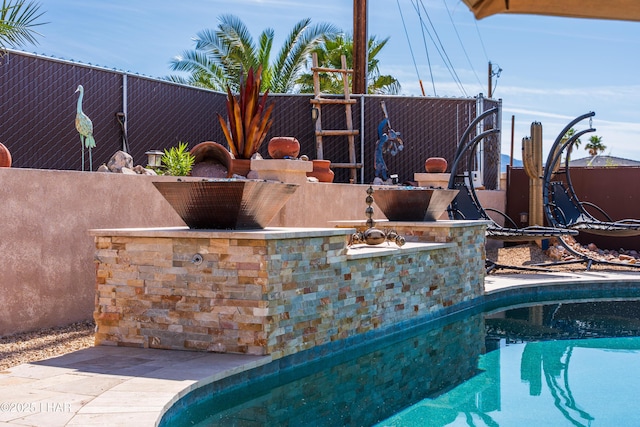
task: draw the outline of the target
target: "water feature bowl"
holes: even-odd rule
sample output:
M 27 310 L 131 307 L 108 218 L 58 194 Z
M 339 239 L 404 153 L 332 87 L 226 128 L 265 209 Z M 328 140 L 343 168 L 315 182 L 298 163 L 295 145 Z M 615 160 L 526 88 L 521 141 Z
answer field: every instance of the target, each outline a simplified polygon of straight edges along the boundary
M 292 194 L 297 190 L 298 185 L 271 181 L 230 179 L 208 179 L 197 181 L 178 180 L 177 181 L 153 182 L 154 185 L 187 225 L 193 229 L 261 229 L 265 227 L 284 205 Z
M 397 187 L 382 187 L 374 188 L 373 198 L 375 203 L 390 221 L 435 221 L 441 217 L 457 194 L 458 190 L 428 188 L 424 187 L 409 187 L 399 186 Z

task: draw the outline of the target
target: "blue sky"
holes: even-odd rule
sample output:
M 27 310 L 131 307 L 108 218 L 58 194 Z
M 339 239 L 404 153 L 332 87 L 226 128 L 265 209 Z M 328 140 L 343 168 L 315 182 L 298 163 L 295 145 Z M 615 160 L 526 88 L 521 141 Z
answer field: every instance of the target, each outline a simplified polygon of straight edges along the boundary
M 515 117 L 514 147 L 515 158 L 521 158 L 521 139 L 530 134 L 530 126 L 533 121 L 542 122 L 545 156 L 557 134 L 571 119 L 589 111 L 596 112 L 593 124 L 607 149 L 604 154 L 640 160 L 640 78 L 637 71 L 640 66 L 640 23 L 517 15 L 500 15 L 477 21 L 460 0 L 423 0 L 418 2 L 423 22 L 428 25 L 430 20 L 435 30 L 429 29 L 453 66 L 453 71 L 447 68 L 430 37 L 422 31 L 419 18 L 411 0 L 369 0 L 369 33 L 380 39 L 390 37 L 390 41 L 380 55 L 380 66 L 382 74 L 390 74 L 400 80 L 405 95 L 421 96 L 419 77 L 428 96 L 442 97 L 472 97 L 480 93 L 487 94 L 488 62 L 503 70 L 494 85 L 494 97 L 503 101 L 503 130 L 502 153 L 510 154 L 511 116 Z M 26 51 L 157 77 L 170 74 L 169 63 L 172 57 L 195 47 L 192 39 L 199 30 L 216 28 L 220 15 L 233 14 L 245 22 L 255 40 L 264 28 L 275 29 L 274 52 L 280 48 L 282 41 L 297 22 L 310 17 L 313 23 L 330 22 L 347 32 L 352 33 L 352 2 L 345 0 L 302 1 L 296 0 L 120 0 L 98 1 L 74 0 L 38 0 L 48 23 L 37 30 L 43 35 L 38 45 L 25 47 Z M 580 148 L 573 158 L 586 157 L 587 152 Z M 461 83 L 457 84 L 451 76 L 454 71 Z

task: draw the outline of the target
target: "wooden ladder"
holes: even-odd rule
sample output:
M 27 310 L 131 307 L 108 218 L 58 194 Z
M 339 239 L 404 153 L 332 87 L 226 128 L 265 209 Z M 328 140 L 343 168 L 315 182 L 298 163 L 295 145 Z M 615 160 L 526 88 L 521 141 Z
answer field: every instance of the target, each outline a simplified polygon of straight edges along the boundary
M 355 136 L 359 134 L 359 130 L 353 128 L 353 122 L 351 106 L 357 103 L 357 100 L 350 98 L 349 80 L 348 75 L 353 73 L 353 69 L 347 69 L 346 59 L 345 55 L 341 55 L 341 69 L 324 68 L 318 66 L 318 61 L 317 54 L 313 52 L 312 59 L 312 67 L 314 86 L 314 93 L 315 97 L 310 102 L 317 110 L 317 118 L 315 124 L 316 150 L 317 159 L 324 160 L 323 149 L 323 137 L 328 136 L 347 136 L 349 155 L 349 163 L 331 163 L 332 168 L 346 168 L 350 169 L 350 183 L 356 183 L 356 170 L 362 168 L 362 163 L 356 163 Z M 322 105 L 345 105 L 346 129 L 334 130 L 323 130 L 322 125 Z M 319 73 L 323 72 L 327 73 L 340 73 L 343 83 L 344 98 L 323 98 L 320 89 L 320 84 Z

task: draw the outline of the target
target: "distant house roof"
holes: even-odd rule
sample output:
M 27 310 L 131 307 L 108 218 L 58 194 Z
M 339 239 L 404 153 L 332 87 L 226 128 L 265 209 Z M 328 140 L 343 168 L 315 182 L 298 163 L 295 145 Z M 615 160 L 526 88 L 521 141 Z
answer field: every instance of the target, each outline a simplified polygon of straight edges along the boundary
M 628 166 L 640 166 L 640 161 L 639 161 L 612 156 L 602 155 L 597 155 L 591 158 L 591 156 L 570 161 L 570 166 L 581 167 L 589 166 L 598 167 L 605 167 Z

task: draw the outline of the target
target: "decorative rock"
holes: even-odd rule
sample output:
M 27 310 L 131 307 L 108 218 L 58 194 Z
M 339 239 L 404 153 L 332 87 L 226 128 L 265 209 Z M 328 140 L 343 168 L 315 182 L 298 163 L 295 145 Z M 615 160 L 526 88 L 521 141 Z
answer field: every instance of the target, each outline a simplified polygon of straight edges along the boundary
M 97 172 L 105 172 L 109 173 L 111 172 L 104 162 L 97 170 Z
M 107 164 L 108 169 L 112 172 L 122 172 L 123 168 L 133 169 L 133 157 L 127 153 L 123 151 L 117 151 L 111 158 Z
M 157 175 L 157 174 L 154 170 L 145 168 L 141 165 L 136 165 L 133 169 L 134 172 L 138 174 L 145 175 Z
M 120 169 L 120 173 L 125 174 L 133 175 L 137 175 L 137 173 L 132 169 L 127 167 L 123 167 Z

